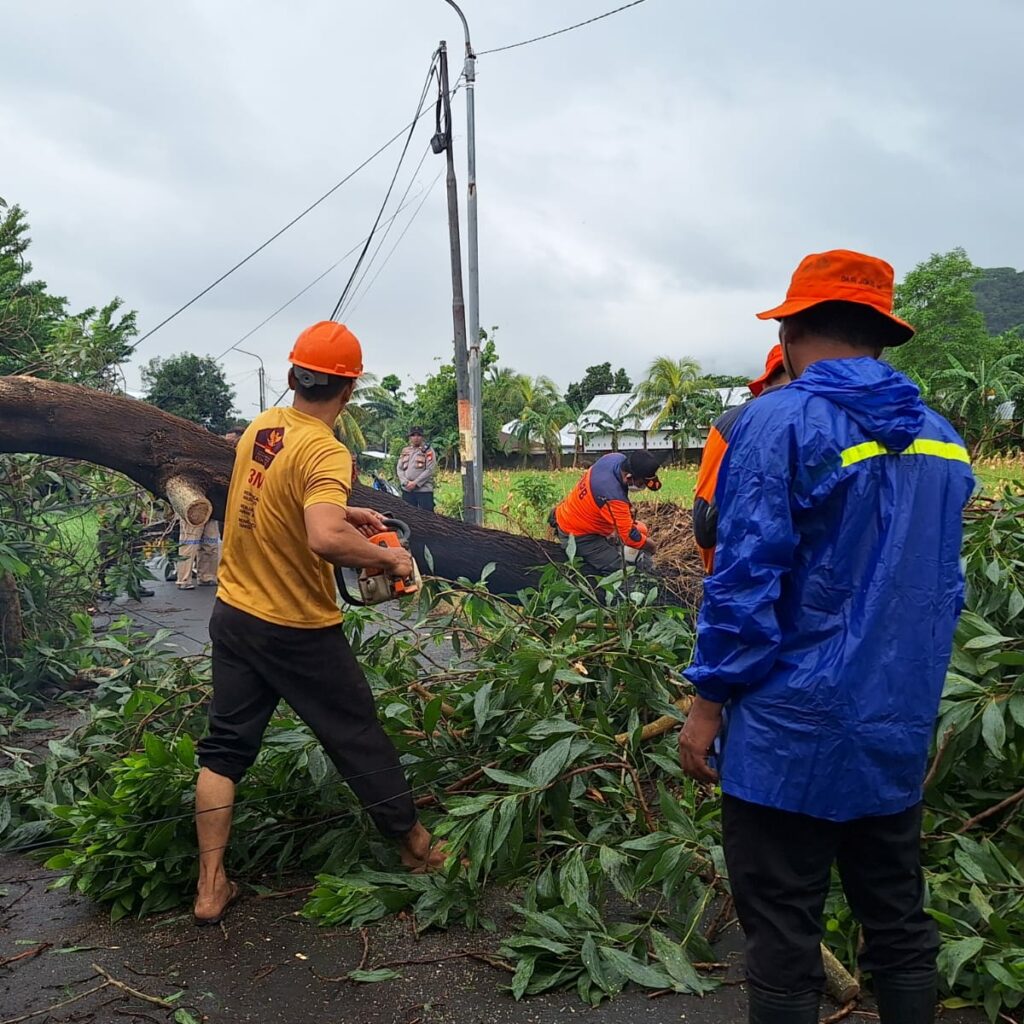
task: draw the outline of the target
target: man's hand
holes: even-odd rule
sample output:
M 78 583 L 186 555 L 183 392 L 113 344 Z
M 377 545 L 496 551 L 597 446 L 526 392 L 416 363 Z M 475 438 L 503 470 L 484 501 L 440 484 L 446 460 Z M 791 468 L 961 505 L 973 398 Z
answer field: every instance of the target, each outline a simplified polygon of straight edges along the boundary
M 409 552 L 403 548 L 396 549 L 388 549 L 392 560 L 392 567 L 387 570 L 388 574 L 393 577 L 405 579 L 410 578 L 413 574 L 413 561 Z
M 411 491 L 415 490 L 416 485 L 414 481 L 410 481 L 405 484 L 405 489 L 411 492 Z
M 367 508 L 346 506 L 345 513 L 347 522 L 358 530 L 366 537 L 370 537 L 385 530 L 384 518 L 379 512 Z
M 708 765 L 707 756 L 721 727 L 722 705 L 696 696 L 679 737 L 679 755 L 681 767 L 685 774 L 700 782 L 713 783 L 718 782 L 718 774 Z

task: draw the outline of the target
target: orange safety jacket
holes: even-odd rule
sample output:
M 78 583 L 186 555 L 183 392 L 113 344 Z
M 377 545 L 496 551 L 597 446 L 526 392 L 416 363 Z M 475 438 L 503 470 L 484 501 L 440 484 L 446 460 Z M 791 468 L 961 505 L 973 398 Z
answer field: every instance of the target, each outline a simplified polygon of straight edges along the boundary
M 648 532 L 646 527 L 635 520 L 633 509 L 628 499 L 628 488 L 622 478 L 622 468 L 627 457 L 621 453 L 610 453 L 598 459 L 569 494 L 554 510 L 558 528 L 565 534 L 574 536 L 595 535 L 610 537 L 617 534 L 624 545 L 641 550 L 647 542 Z
M 715 548 L 717 544 L 718 511 L 715 496 L 719 474 L 732 435 L 741 417 L 751 404 L 750 400 L 727 410 L 712 425 L 702 454 L 698 473 L 693 513 L 693 529 L 697 548 L 707 573 L 713 573 Z M 780 389 L 785 384 L 777 384 L 764 390 L 759 394 L 764 395 Z

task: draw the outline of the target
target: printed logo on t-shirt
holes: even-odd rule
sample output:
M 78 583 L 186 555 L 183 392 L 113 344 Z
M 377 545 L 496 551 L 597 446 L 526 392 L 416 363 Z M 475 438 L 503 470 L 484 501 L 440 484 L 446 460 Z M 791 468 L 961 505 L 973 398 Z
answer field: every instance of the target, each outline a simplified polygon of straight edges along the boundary
M 269 468 L 276 455 L 283 449 L 284 436 L 285 432 L 284 428 L 268 428 L 257 431 L 253 447 L 252 459 L 265 467 Z

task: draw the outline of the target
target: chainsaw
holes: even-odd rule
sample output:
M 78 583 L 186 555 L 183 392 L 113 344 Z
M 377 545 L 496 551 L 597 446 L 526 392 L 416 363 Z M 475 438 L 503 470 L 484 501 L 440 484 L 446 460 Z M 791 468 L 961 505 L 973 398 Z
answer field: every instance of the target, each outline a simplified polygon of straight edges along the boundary
M 348 604 L 361 607 L 379 604 L 387 601 L 410 596 L 418 592 L 423 582 L 416 561 L 412 558 L 413 572 L 409 577 L 393 577 L 378 569 L 362 569 L 358 577 L 359 599 L 349 591 L 341 567 L 335 569 L 335 576 L 340 594 Z M 405 522 L 392 518 L 386 518 L 382 521 L 386 529 L 368 538 L 369 543 L 386 548 L 409 548 L 410 528 Z

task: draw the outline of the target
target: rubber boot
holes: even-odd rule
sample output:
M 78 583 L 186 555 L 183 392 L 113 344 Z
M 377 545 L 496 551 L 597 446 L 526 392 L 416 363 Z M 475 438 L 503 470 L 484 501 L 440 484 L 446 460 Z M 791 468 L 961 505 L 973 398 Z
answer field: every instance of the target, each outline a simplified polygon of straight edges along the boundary
M 748 984 L 748 1024 L 818 1024 L 820 997 L 817 991 L 807 991 L 799 993 L 789 993 L 773 992 Z
M 877 973 L 873 975 L 873 986 L 878 1005 L 878 1010 L 882 1024 L 930 1024 L 934 1021 L 937 996 L 937 972 L 907 972 Z

